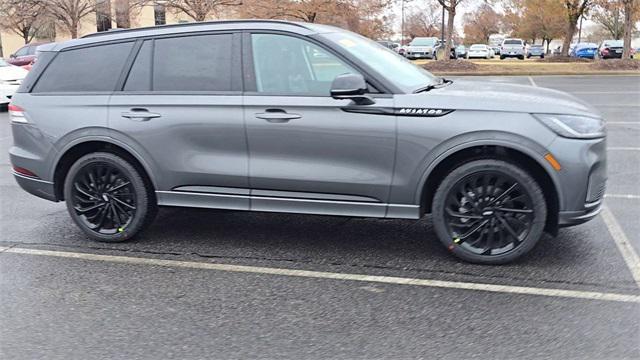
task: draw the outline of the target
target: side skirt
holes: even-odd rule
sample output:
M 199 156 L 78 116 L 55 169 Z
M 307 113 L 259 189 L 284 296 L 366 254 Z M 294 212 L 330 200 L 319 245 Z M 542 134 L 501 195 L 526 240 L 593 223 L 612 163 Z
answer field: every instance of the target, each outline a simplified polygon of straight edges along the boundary
M 419 219 L 420 215 L 419 205 L 397 204 L 390 204 L 386 203 L 328 200 L 291 198 L 228 194 L 175 191 L 156 191 L 159 206 L 170 206 L 253 211 L 276 212 L 310 214 L 342 216 L 388 218 Z

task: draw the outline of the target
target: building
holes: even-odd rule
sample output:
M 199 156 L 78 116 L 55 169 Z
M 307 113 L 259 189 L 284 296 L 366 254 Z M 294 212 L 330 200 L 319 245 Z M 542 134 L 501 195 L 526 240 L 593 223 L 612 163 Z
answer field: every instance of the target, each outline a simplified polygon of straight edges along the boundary
M 167 10 L 164 5 L 151 3 L 135 9 L 131 9 L 129 17 L 124 23 L 128 22 L 129 27 L 141 27 L 194 21 L 185 14 Z M 114 9 L 107 12 L 99 10 L 83 18 L 79 27 L 78 37 L 99 31 L 108 31 L 106 30 L 118 28 Z M 0 29 L 0 41 L 2 52 L 2 57 L 7 58 L 25 44 L 22 37 L 7 29 Z M 32 42 L 43 42 L 62 41 L 71 39 L 71 35 L 60 26 L 55 23 L 51 28 L 36 35 Z M 107 0 L 106 4 L 111 4 Z

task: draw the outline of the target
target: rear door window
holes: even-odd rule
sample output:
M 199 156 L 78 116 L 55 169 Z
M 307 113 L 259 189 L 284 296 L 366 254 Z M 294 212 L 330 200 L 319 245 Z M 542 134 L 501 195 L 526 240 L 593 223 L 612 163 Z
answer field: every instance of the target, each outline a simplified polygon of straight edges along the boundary
M 124 91 L 200 91 L 205 92 L 228 91 L 234 90 L 232 72 L 233 34 L 213 34 L 179 37 L 163 38 L 145 41 L 136 58 L 124 87 Z
M 133 46 L 133 42 L 109 44 L 69 50 L 59 52 L 34 86 L 32 92 L 99 92 L 114 91 L 128 56 Z

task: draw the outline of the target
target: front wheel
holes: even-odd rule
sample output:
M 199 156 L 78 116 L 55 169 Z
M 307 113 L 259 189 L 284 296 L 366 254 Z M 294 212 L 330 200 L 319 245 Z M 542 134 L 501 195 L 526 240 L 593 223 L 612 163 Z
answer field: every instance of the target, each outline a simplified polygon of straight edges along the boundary
M 543 192 L 535 180 L 526 171 L 515 165 L 501 160 L 483 159 L 469 162 L 458 167 L 446 176 L 438 188 L 433 199 L 432 208 L 434 228 L 440 241 L 455 255 L 464 260 L 475 263 L 490 264 L 501 264 L 511 262 L 531 250 L 543 235 L 547 212 L 547 208 Z
M 157 210 L 157 206 L 153 191 L 145 182 L 141 174 L 130 162 L 115 154 L 104 152 L 98 152 L 85 155 L 76 161 L 71 167 L 66 177 L 64 187 L 64 194 L 68 210 L 72 218 L 84 233 L 94 240 L 108 242 L 118 242 L 127 240 L 134 236 L 151 222 L 155 216 Z

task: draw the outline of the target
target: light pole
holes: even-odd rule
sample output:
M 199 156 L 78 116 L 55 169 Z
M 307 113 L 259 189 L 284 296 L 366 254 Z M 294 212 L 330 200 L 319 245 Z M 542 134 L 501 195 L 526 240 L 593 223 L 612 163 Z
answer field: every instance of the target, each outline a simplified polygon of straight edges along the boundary
M 581 14 L 579 21 L 579 30 L 578 39 L 578 43 L 581 43 L 581 39 L 582 25 L 583 18 Z
M 445 31 L 445 7 L 443 3 L 442 8 L 442 14 L 441 33 L 441 41 L 444 45 Z
M 400 42 L 401 46 L 405 44 L 403 44 L 404 40 L 404 29 L 405 11 L 405 0 L 401 0 L 401 37 Z

